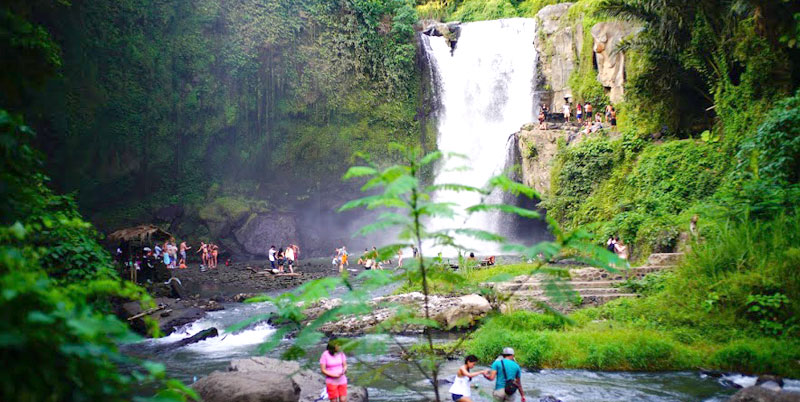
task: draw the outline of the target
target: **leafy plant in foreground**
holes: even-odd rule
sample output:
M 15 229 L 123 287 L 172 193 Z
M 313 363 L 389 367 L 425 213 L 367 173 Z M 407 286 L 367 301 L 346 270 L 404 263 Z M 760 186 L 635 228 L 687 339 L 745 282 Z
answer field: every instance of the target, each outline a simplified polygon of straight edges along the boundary
M 362 354 L 385 354 L 390 342 L 400 348 L 404 354 L 413 356 L 411 360 L 417 370 L 430 381 L 435 400 L 439 401 L 439 372 L 441 365 L 442 348 L 434 345 L 433 331 L 446 329 L 432 317 L 430 299 L 433 283 L 462 283 L 465 279 L 440 258 L 425 257 L 433 247 L 449 247 L 462 253 L 464 249 L 460 244 L 462 237 L 497 243 L 502 251 L 536 261 L 531 267 L 530 273 L 551 273 L 546 282 L 546 294 L 555 302 L 569 301 L 573 294 L 555 269 L 543 267 L 543 262 L 555 259 L 565 251 L 582 261 L 613 270 L 612 264 L 622 268 L 625 264 L 603 248 L 591 245 L 586 234 L 579 232 L 564 232 L 551 220 L 555 241 L 530 246 L 509 243 L 503 237 L 488 231 L 458 226 L 430 231 L 424 223 L 433 219 L 451 221 L 460 216 L 478 213 L 511 213 L 530 218 L 539 217 L 537 212 L 512 205 L 481 202 L 458 212 L 456 204 L 436 201 L 432 194 L 441 191 L 450 191 L 480 194 L 482 201 L 495 190 L 533 198 L 538 196 L 534 190 L 502 176 L 493 177 L 486 186 L 481 188 L 458 184 L 443 184 L 425 185 L 422 179 L 422 171 L 440 159 L 459 156 L 433 152 L 423 156 L 417 149 L 410 150 L 393 145 L 403 156 L 404 163 L 381 169 L 373 164 L 350 168 L 344 179 L 358 178 L 367 179 L 361 190 L 370 194 L 347 203 L 340 210 L 359 208 L 384 210 L 373 223 L 363 227 L 356 234 L 371 235 L 378 231 L 395 230 L 398 241 L 378 249 L 378 260 L 390 259 L 398 250 L 414 247 L 418 250 L 415 258 L 396 271 L 367 271 L 357 276 L 360 282 L 357 288 L 346 271 L 339 278 L 325 278 L 307 283 L 295 292 L 283 294 L 277 297 L 258 297 L 249 301 L 269 301 L 277 306 L 277 316 L 271 317 L 280 327 L 263 346 L 262 350 L 273 348 L 287 335 L 295 334 L 291 346 L 284 354 L 284 358 L 297 358 L 304 354 L 306 348 L 319 342 L 324 336 L 322 329 L 325 324 L 349 316 L 365 315 L 377 308 L 390 308 L 394 313 L 377 327 L 376 333 L 383 336 L 352 339 L 344 347 Z M 393 282 L 419 283 L 424 299 L 420 309 L 407 306 L 373 304 L 369 291 Z M 391 334 L 404 329 L 422 330 L 424 345 L 410 350 Z M 343 286 L 347 291 L 333 307 L 313 316 L 309 313 L 338 286 Z M 392 364 L 380 366 L 355 358 L 371 369 L 373 374 L 386 377 L 411 390 L 415 388 L 392 374 Z M 444 354 L 450 354 L 466 340 L 467 334 L 450 346 Z M 261 316 L 239 324 L 236 328 L 267 317 Z M 553 311 L 549 306 L 542 304 L 544 308 Z M 491 280 L 507 279 L 500 276 Z

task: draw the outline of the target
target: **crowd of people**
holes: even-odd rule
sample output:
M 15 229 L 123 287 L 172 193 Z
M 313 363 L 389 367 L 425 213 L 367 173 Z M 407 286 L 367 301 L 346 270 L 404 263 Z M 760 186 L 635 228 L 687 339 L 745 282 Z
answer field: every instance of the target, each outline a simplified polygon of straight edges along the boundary
M 596 132 L 601 129 L 610 127 L 613 128 L 617 126 L 617 112 L 613 105 L 609 104 L 605 106 L 605 110 L 603 114 L 595 113 L 591 102 L 577 103 L 574 108 L 575 112 L 575 120 L 580 127 L 582 127 L 580 133 L 585 135 Z M 547 105 L 543 103 L 540 106 L 538 117 L 539 124 L 538 129 L 544 130 L 549 129 L 546 122 L 550 117 L 550 111 Z M 562 108 L 562 114 L 566 123 L 572 123 L 573 108 L 570 102 L 565 102 Z
M 493 362 L 490 368 L 478 371 L 473 371 L 478 362 L 478 358 L 473 355 L 466 356 L 464 363 L 457 369 L 451 386 L 448 391 L 454 402 L 472 402 L 472 389 L 471 382 L 473 378 L 481 376 L 495 383 L 491 394 L 495 402 L 506 402 L 515 401 L 518 394 L 522 402 L 526 401 L 521 381 L 521 368 L 515 360 L 515 353 L 513 348 L 507 347 L 502 350 L 502 354 Z M 347 357 L 341 349 L 339 341 L 332 339 L 328 343 L 325 351 L 321 354 L 319 362 L 321 372 L 325 377 L 326 388 L 323 397 L 333 402 L 346 402 L 348 392 L 347 367 Z

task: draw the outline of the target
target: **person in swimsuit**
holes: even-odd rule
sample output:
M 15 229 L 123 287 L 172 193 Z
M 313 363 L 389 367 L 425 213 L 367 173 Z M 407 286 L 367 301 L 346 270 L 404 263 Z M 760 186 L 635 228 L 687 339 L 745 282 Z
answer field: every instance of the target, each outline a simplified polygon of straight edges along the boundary
M 180 243 L 180 257 L 179 266 L 182 268 L 186 268 L 187 258 L 187 250 L 191 248 L 191 247 L 187 245 L 185 241 L 184 241 Z
M 453 384 L 449 390 L 451 394 L 453 402 L 472 402 L 470 384 L 472 378 L 481 375 L 488 375 L 489 371 L 485 370 L 473 373 L 469 371 L 476 366 L 478 360 L 476 356 L 472 355 L 469 355 L 465 358 L 464 365 L 460 366 L 455 377 Z
M 615 108 L 612 105 L 610 115 L 610 123 L 612 127 L 616 127 L 617 123 L 617 119 L 616 118 L 617 116 Z
M 583 117 L 582 112 L 582 105 L 579 103 L 577 103 L 576 110 L 576 118 L 579 124 L 581 124 L 583 123 L 582 118 Z
M 330 340 L 325 350 L 322 354 L 319 361 L 322 374 L 326 377 L 326 391 L 331 402 L 347 402 L 347 379 L 346 375 L 347 369 L 346 355 L 341 351 L 338 340 Z

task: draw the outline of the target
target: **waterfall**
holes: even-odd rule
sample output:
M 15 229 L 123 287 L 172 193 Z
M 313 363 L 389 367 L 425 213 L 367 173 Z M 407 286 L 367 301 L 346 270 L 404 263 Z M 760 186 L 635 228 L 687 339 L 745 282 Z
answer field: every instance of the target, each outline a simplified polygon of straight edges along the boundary
M 431 61 L 431 68 L 435 70 L 437 98 L 440 102 L 438 116 L 438 146 L 441 151 L 465 155 L 468 159 L 451 159 L 438 168 L 435 184 L 452 183 L 482 187 L 493 176 L 503 172 L 507 162 L 508 151 L 509 135 L 519 130 L 522 125 L 534 121 L 536 62 L 536 52 L 533 42 L 535 35 L 535 20 L 516 18 L 462 24 L 457 44 L 453 52 L 443 37 L 424 37 L 423 43 Z M 430 222 L 431 228 L 460 227 L 488 230 L 507 235 L 511 228 L 501 226 L 509 220 L 498 219 L 497 215 L 483 213 L 446 222 L 438 220 Z M 480 195 L 441 191 L 434 195 L 436 202 L 452 202 L 460 210 L 480 202 Z M 459 243 L 480 253 L 495 252 L 479 242 L 459 238 Z M 488 201 L 501 202 L 501 197 L 493 194 Z M 458 169 L 466 165 L 470 170 Z

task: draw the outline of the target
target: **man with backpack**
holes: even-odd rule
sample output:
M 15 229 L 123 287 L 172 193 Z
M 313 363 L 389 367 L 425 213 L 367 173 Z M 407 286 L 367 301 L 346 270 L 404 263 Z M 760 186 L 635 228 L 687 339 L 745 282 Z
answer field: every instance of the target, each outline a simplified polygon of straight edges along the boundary
M 514 359 L 514 349 L 507 347 L 503 349 L 502 357 L 499 358 L 492 364 L 490 372 L 485 377 L 491 381 L 496 379 L 495 388 L 492 394 L 495 402 L 507 402 L 514 401 L 518 390 L 521 398 L 521 402 L 525 402 L 526 400 L 521 383 L 521 369 Z

